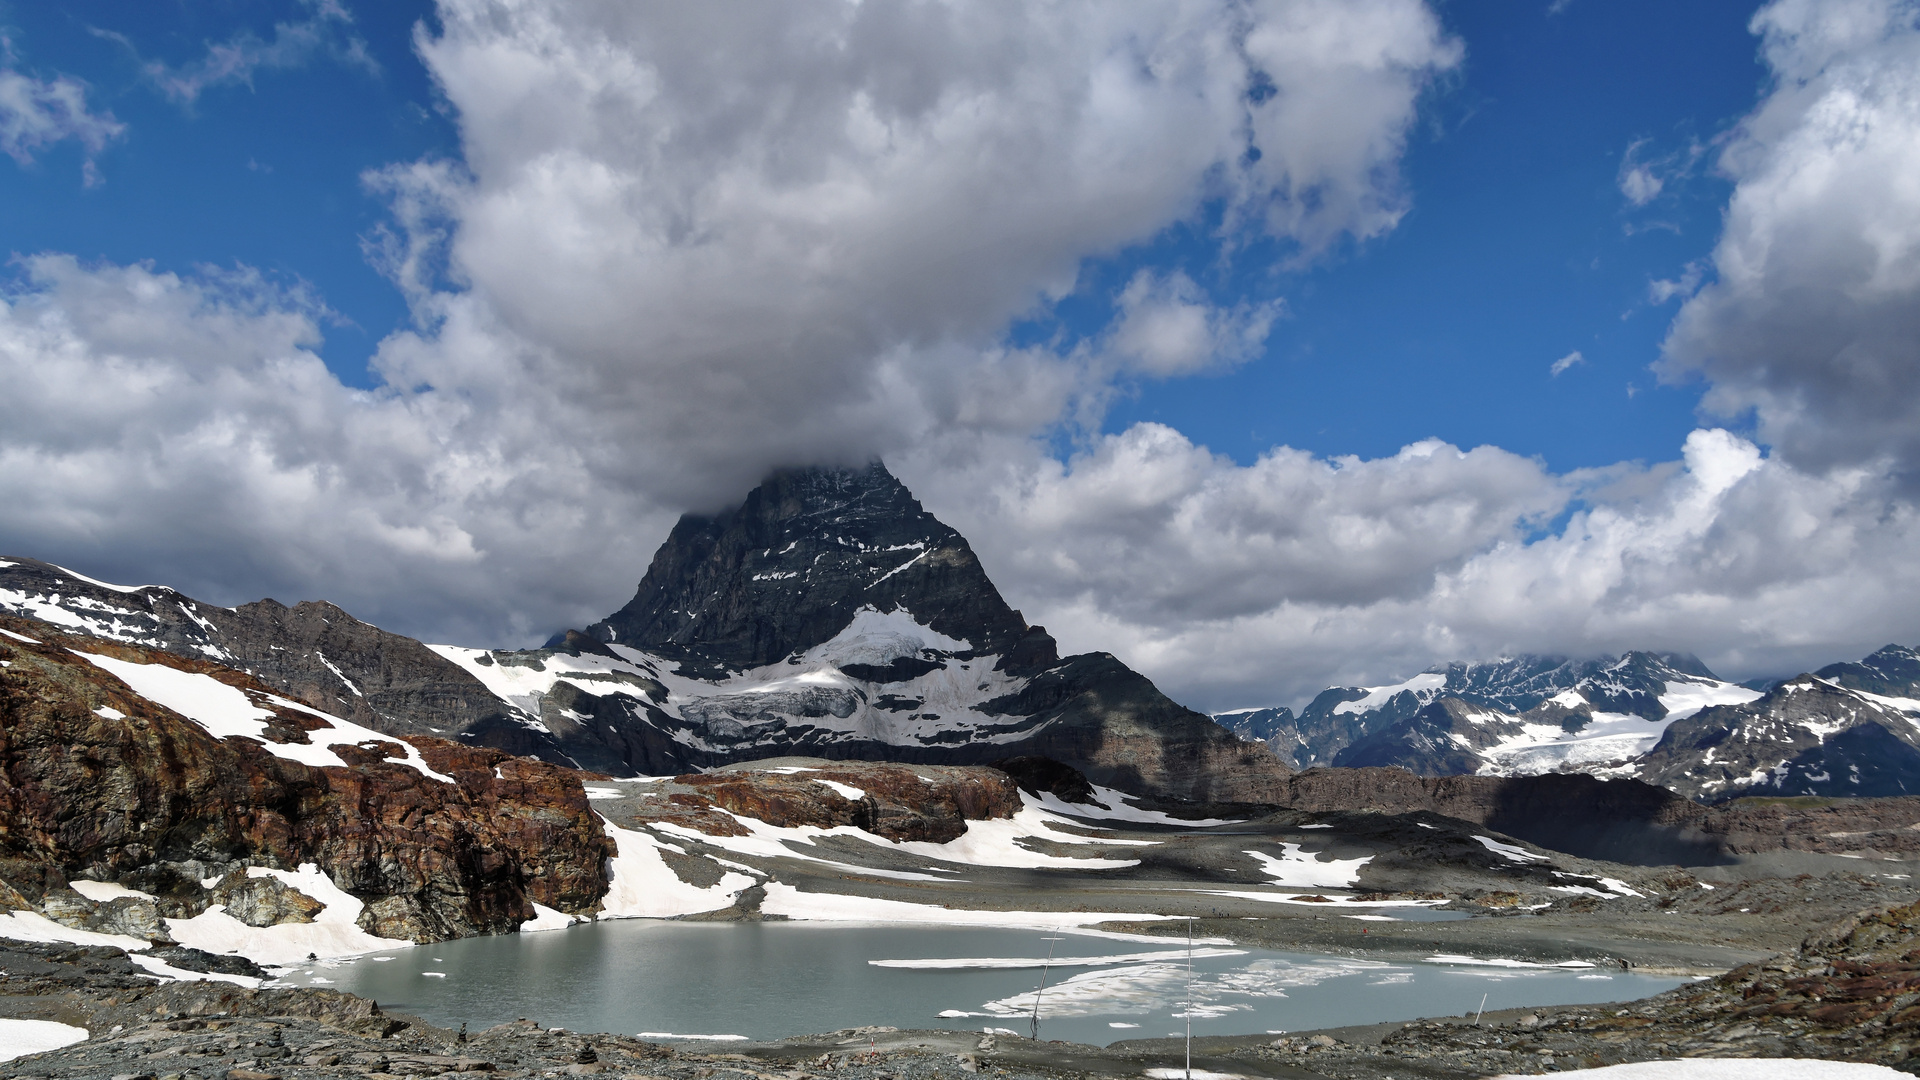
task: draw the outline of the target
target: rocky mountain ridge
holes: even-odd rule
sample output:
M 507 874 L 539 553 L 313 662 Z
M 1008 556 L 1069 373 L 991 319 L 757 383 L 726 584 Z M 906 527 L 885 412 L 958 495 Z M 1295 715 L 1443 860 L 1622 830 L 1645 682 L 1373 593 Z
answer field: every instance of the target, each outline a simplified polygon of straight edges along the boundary
M 1215 718 L 1247 738 L 1260 740 L 1298 768 L 1321 764 L 1352 768 L 1397 766 L 1421 775 L 1523 776 L 1570 771 L 1603 777 L 1636 777 L 1705 802 L 1761 794 L 1873 797 L 1920 793 L 1920 660 L 1913 649 L 1892 644 L 1857 663 L 1834 664 L 1814 673 L 1760 687 L 1722 681 L 1691 655 L 1638 652 L 1585 661 L 1526 656 L 1482 664 L 1452 663 L 1385 687 L 1335 687 L 1321 693 L 1297 718 L 1284 708 L 1225 713 Z
M 389 734 L 430 735 L 617 775 L 658 775 L 789 754 L 855 759 L 974 765 L 1023 754 L 1051 757 L 1115 788 L 1173 798 L 1257 802 L 1273 793 L 1288 771 L 1279 761 L 1171 700 L 1108 653 L 1060 658 L 1052 638 L 1004 603 L 963 537 L 925 511 L 899 481 L 877 462 L 862 468 L 778 471 L 728 513 L 684 517 L 661 546 L 630 604 L 585 630 L 558 633 L 544 649 L 509 651 L 426 645 L 359 622 L 331 605 L 304 603 L 291 609 L 268 599 L 230 610 L 203 604 L 162 587 L 113 586 L 30 558 L 0 559 L 0 610 L 125 643 L 231 664 L 300 701 Z

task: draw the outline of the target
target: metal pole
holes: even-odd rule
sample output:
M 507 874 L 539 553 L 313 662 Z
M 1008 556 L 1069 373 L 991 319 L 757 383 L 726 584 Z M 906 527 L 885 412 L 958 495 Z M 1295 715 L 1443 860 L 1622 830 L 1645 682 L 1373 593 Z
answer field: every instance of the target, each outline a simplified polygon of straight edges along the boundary
M 1046 960 L 1043 964 L 1042 980 L 1036 991 L 1030 1022 L 1030 1037 L 1037 1042 L 1038 1024 L 1038 1018 L 1041 996 L 1044 991 L 1051 959 L 1055 946 L 1050 944 Z M 1051 943 L 1063 940 L 1059 936 L 1044 938 Z
M 1191 1036 L 1193 1003 L 1192 963 L 1193 959 L 1192 948 L 1192 919 L 1188 918 L 1187 923 L 1187 997 L 1185 1012 L 1185 1029 L 1186 1033 L 1185 1048 L 1186 1059 L 1185 1064 L 1185 1080 L 1192 1080 L 1191 1055 Z

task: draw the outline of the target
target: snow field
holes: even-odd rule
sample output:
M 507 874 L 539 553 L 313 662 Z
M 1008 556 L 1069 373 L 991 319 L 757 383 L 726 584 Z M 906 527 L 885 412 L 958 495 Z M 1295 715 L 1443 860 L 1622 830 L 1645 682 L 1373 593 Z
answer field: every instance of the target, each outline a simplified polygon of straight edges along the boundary
M 623 829 L 602 818 L 603 827 L 616 844 L 617 854 L 611 865 L 611 883 L 599 918 L 665 918 L 720 909 L 731 905 L 739 892 L 756 883 L 756 879 L 740 873 L 728 872 L 715 886 L 700 889 L 681 880 L 658 854 L 662 849 L 679 851 L 643 830 Z
M 191 720 L 218 739 L 244 737 L 259 742 L 271 755 L 317 767 L 346 767 L 347 763 L 329 748 L 334 745 L 363 745 L 370 742 L 386 744 L 404 753 L 392 763 L 409 767 L 429 778 L 451 784 L 454 778 L 428 768 L 418 749 L 405 742 L 272 694 L 261 695 L 274 707 L 306 714 L 325 722 L 327 726 L 307 732 L 308 744 L 285 744 L 268 741 L 264 734 L 267 721 L 275 717 L 275 711 L 256 704 L 246 693 L 211 676 L 157 664 L 139 664 L 97 654 L 75 653 L 124 682 L 135 693 Z

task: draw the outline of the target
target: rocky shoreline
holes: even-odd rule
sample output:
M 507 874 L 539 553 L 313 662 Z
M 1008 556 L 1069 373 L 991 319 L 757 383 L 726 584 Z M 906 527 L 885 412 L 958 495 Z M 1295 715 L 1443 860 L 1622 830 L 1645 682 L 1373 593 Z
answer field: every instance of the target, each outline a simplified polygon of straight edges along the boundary
M 157 983 L 118 949 L 0 941 L 0 1017 L 48 1019 L 94 1032 L 86 1042 L 0 1064 L 0 1077 L 151 1077 L 155 1080 L 294 1080 L 483 1072 L 512 1077 L 598 1074 L 678 1080 L 802 1080 L 831 1073 L 849 1080 L 955 1080 L 983 1073 L 1017 1078 L 1086 1075 L 1141 1076 L 1146 1069 L 1176 1067 L 1184 1050 L 1177 1039 L 1129 1040 L 1098 1048 L 972 1032 L 868 1028 L 705 1051 L 610 1034 L 567 1032 L 523 1020 L 469 1033 L 386 1012 L 373 1002 L 325 989 L 247 988 L 209 980 Z M 1196 1067 L 1248 1077 L 1320 1077 L 1341 1080 L 1529 1074 L 1673 1057 L 1810 1057 L 1873 1062 L 1920 1071 L 1920 902 L 1906 901 L 1837 919 L 1791 948 L 1640 1002 L 1495 1011 L 1482 1016 L 1430 1018 L 1328 1031 L 1195 1039 Z M 1746 947 L 1809 923 L 1791 904 L 1820 909 L 1871 888 L 1842 880 L 1750 884 L 1731 897 L 1753 904 L 1770 895 L 1777 910 L 1763 915 Z M 1576 930 L 1575 911 L 1534 916 L 1401 926 L 1408 933 L 1440 933 L 1455 947 L 1497 944 L 1484 930 L 1531 923 L 1542 940 Z M 1230 931 L 1243 944 L 1263 944 L 1273 926 L 1202 925 L 1206 932 Z M 236 961 L 177 949 L 169 963 L 215 969 Z M 1407 951 L 1410 942 L 1383 934 L 1365 953 L 1382 960 Z M 1620 933 L 1644 914 L 1619 909 L 1614 932 Z

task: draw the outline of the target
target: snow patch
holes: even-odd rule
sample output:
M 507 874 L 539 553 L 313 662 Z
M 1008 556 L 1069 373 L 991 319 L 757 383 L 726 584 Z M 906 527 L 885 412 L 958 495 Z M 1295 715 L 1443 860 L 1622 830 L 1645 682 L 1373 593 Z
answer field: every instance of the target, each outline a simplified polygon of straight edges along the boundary
M 40 641 L 15 632 L 0 628 L 0 635 L 25 643 L 37 645 L 42 644 Z
M 385 744 L 402 751 L 403 757 L 388 759 L 440 782 L 454 784 L 453 778 L 428 767 L 416 746 L 270 693 L 259 695 L 275 708 L 300 712 L 326 722 L 326 727 L 306 732 L 309 743 L 277 743 L 265 739 L 265 725 L 277 713 L 256 703 L 247 693 L 206 674 L 185 671 L 162 664 L 140 664 L 106 656 L 76 651 L 77 655 L 115 676 L 135 693 L 195 722 L 214 737 L 223 739 L 241 737 L 254 740 L 274 756 L 317 767 L 347 767 L 347 763 L 329 748 L 335 745 Z
M 1038 796 L 1039 805 L 1054 813 L 1082 818 L 1198 828 L 1241 823 L 1239 819 L 1188 819 L 1175 817 L 1160 811 L 1150 811 L 1128 804 L 1137 797 L 1109 788 L 1092 785 L 1095 801 L 1104 805 L 1067 803 L 1052 792 L 1046 792 Z
M 96 903 L 105 903 L 121 898 L 130 897 L 152 901 L 157 899 L 151 894 L 114 883 L 94 881 L 89 879 L 79 879 L 68 883 L 70 888 Z
M 125 935 L 99 933 L 70 928 L 30 911 L 14 911 L 6 914 L 0 914 L 0 938 L 43 943 L 59 943 L 117 948 L 129 952 L 151 948 L 151 942 Z
M 916 656 L 928 649 L 954 653 L 973 651 L 971 643 L 944 635 L 919 622 L 910 612 L 900 609 L 884 613 L 866 605 L 856 612 L 849 624 L 831 639 L 808 650 L 802 656 L 803 662 L 839 666 L 850 664 L 886 665 L 897 659 Z M 905 569 L 916 558 L 898 569 Z
M 602 902 L 601 918 L 666 918 L 721 909 L 733 904 L 739 892 L 756 883 L 754 878 L 730 871 L 714 886 L 700 889 L 681 880 L 658 853 L 667 846 L 647 832 L 621 828 L 602 818 L 605 833 L 616 843 L 617 856 L 611 861 L 609 890 Z
M 1668 681 L 1658 700 L 1668 710 L 1663 722 L 1668 723 L 1693 716 L 1707 707 L 1745 704 L 1764 696 L 1762 692 L 1735 684 L 1715 681 L 1676 681 Z
M 89 1036 L 88 1029 L 50 1021 L 0 1018 L 0 1062 L 59 1049 L 86 1040 Z
M 1343 860 L 1321 860 L 1316 853 L 1305 852 L 1299 844 L 1281 843 L 1282 854 L 1277 857 L 1252 849 L 1243 852 L 1260 863 L 1262 869 L 1274 883 L 1291 888 L 1351 888 L 1356 885 L 1360 870 L 1371 860 L 1372 856 Z
M 1883 1065 L 1825 1060 L 1781 1058 L 1688 1058 L 1680 1060 L 1639 1062 L 1596 1068 L 1563 1071 L 1557 1075 L 1582 1080 L 1898 1080 L 1908 1075 Z M 1520 1080 L 1515 1076 L 1502 1076 L 1495 1080 Z
M 1502 843 L 1481 835 L 1474 835 L 1473 839 L 1477 841 L 1490 851 L 1512 862 L 1525 863 L 1536 861 L 1549 861 L 1551 857 L 1527 851 L 1519 847 Z
M 1455 954 L 1441 954 L 1426 958 L 1426 962 L 1462 966 L 1481 966 L 1507 968 L 1546 969 L 1590 969 L 1597 966 L 1590 962 L 1573 960 L 1550 964 L 1523 961 L 1506 958 L 1484 959 Z
M 869 960 L 868 965 L 885 968 L 920 970 L 1026 969 L 1048 967 L 1096 967 L 1138 963 L 1183 961 L 1189 955 L 1187 950 L 1180 949 L 1104 956 L 1078 957 L 1054 957 L 1049 960 L 1042 957 L 893 959 Z M 1195 948 L 1190 955 L 1196 959 L 1247 955 L 1246 950 L 1230 948 Z
M 1446 675 L 1437 673 L 1423 673 L 1401 683 L 1383 687 L 1361 688 L 1368 691 L 1364 697 L 1336 704 L 1332 710 L 1335 715 L 1363 713 L 1383 705 L 1402 692 L 1411 691 L 1425 700 L 1446 686 Z
M 135 965 L 152 975 L 171 981 L 211 981 L 224 982 L 248 988 L 258 988 L 264 980 L 256 977 L 189 970 L 170 965 L 151 955 L 129 954 L 128 959 Z
M 518 932 L 527 933 L 563 929 L 577 921 L 575 917 L 536 902 L 532 905 L 535 911 L 535 918 L 521 922 L 518 927 Z
M 864 799 L 867 793 L 863 789 L 850 785 L 817 777 L 812 779 L 814 782 L 830 788 L 844 799 L 853 802 L 858 802 Z
M 1171 920 L 1176 916 L 1153 914 L 1073 911 L 1067 912 L 965 910 L 869 897 L 805 892 L 784 883 L 773 881 L 766 883 L 766 898 L 760 906 L 763 912 L 803 921 L 825 921 L 920 925 L 959 925 L 1048 930 L 1070 927 L 1083 927 L 1109 921 L 1137 922 Z
M 1123 846 L 1153 846 L 1157 841 L 1099 838 L 1058 831 L 1057 826 L 1075 824 L 1046 811 L 1038 800 L 1023 792 L 1023 809 L 1012 818 L 967 822 L 967 832 L 949 842 L 894 841 L 852 826 L 819 827 L 813 826 L 778 827 L 721 809 L 750 831 L 744 836 L 716 836 L 667 822 L 653 826 L 666 833 L 745 855 L 804 859 L 868 873 L 887 873 L 849 866 L 794 849 L 791 845 L 814 846 L 819 838 L 842 837 L 857 839 L 886 850 L 912 853 L 921 857 L 959 864 L 1019 868 L 1109 869 L 1137 866 L 1139 861 L 1050 855 L 1020 845 L 1019 840 L 1040 839 L 1064 844 Z
M 363 931 L 355 924 L 365 904 L 341 889 L 313 863 L 303 863 L 296 872 L 249 866 L 248 877 L 274 877 L 324 906 L 311 923 L 285 923 L 267 927 L 251 927 L 226 914 L 224 905 L 216 904 L 191 919 L 167 918 L 168 931 L 180 944 L 218 954 L 238 953 L 264 966 L 284 967 L 305 961 L 310 954 L 323 958 L 351 956 L 370 952 L 413 947 L 412 941 L 380 938 Z

